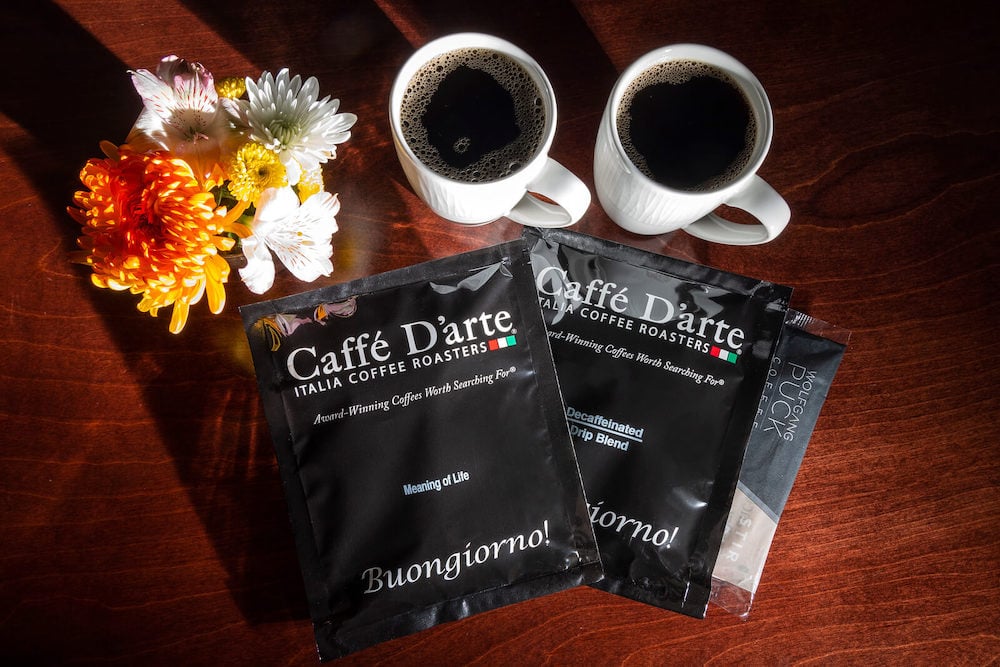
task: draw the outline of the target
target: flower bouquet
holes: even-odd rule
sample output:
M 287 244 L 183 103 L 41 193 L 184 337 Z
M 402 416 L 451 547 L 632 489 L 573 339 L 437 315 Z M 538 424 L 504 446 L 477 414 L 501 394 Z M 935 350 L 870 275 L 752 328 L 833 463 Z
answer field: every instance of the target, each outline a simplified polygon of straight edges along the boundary
M 231 78 L 217 80 L 200 64 L 169 56 L 161 60 L 155 74 L 142 69 L 129 72 L 144 106 L 124 144 L 100 143 L 106 157 L 88 160 L 79 176 L 86 189 L 76 192 L 69 212 L 83 227 L 74 260 L 92 266 L 92 281 L 96 286 L 143 295 L 136 308 L 155 317 L 159 309 L 173 306 L 169 330 L 179 334 L 187 320 L 190 307 L 206 295 L 210 311 L 217 314 L 224 309 L 230 266 L 223 254 L 241 249 L 247 263 L 238 273 L 249 290 L 260 295 L 272 286 L 275 274 L 272 252 L 295 277 L 307 282 L 332 273 L 332 236 L 337 230 L 338 196 L 325 191 L 322 164 L 336 157 L 336 145 L 348 140 L 356 115 L 337 112 L 340 100 L 320 97 L 317 78 L 291 77 L 287 69 L 263 73 L 258 80 Z

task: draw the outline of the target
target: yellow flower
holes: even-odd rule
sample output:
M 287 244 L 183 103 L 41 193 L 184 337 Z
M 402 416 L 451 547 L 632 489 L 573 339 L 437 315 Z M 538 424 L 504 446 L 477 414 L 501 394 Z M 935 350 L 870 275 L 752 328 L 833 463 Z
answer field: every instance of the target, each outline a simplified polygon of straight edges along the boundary
M 245 78 L 240 77 L 226 77 L 214 83 L 218 95 L 225 98 L 234 99 L 242 97 L 246 90 Z
M 84 228 L 78 244 L 82 250 L 74 258 L 93 267 L 92 282 L 99 287 L 129 291 L 143 296 L 136 308 L 155 317 L 160 308 L 173 306 L 169 330 L 178 334 L 185 325 L 190 307 L 207 292 L 209 308 L 214 313 L 222 312 L 225 302 L 224 284 L 229 276 L 229 265 L 218 253 L 232 248 L 234 241 L 218 234 L 229 230 L 229 220 L 240 212 L 216 207 L 213 195 L 205 190 L 188 164 L 163 152 L 138 153 L 126 145 L 107 151 L 109 158 L 89 160 L 81 171 L 80 179 L 87 189 L 77 192 L 69 212 Z
M 315 169 L 307 172 L 303 172 L 299 181 L 295 187 L 301 203 L 303 203 L 313 195 L 322 192 L 324 189 L 323 174 L 321 166 Z
M 243 145 L 235 154 L 228 164 L 229 192 L 240 201 L 254 202 L 258 200 L 262 192 L 268 188 L 279 188 L 287 185 L 285 168 L 276 154 L 259 144 L 251 142 Z

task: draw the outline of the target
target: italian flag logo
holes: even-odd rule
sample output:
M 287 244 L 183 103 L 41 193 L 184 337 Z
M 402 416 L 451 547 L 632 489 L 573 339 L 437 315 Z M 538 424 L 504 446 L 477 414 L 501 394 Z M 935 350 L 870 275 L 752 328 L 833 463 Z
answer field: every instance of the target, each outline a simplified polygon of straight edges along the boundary
M 720 348 L 716 346 L 712 346 L 710 352 L 711 355 L 718 358 L 733 364 L 737 363 L 738 356 L 736 353 Z
M 488 341 L 488 347 L 490 351 L 516 346 L 516 338 L 513 334 L 508 336 L 494 339 Z

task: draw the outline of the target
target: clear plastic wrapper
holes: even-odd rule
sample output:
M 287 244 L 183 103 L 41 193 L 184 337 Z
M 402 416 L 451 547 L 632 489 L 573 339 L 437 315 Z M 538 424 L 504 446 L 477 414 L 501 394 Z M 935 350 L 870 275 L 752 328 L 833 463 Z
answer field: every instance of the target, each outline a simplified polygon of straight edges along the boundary
M 737 616 L 748 617 L 777 526 L 796 477 L 820 412 L 845 350 L 850 332 L 794 310 L 789 310 L 776 351 L 772 359 L 740 474 L 740 478 L 727 522 L 721 550 L 713 572 L 711 602 Z

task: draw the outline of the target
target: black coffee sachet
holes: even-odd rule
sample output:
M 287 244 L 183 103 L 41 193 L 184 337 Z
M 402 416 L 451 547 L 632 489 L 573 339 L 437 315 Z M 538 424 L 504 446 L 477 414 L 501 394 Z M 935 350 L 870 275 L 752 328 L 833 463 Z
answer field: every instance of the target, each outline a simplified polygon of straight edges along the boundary
M 845 352 L 850 332 L 794 310 L 789 310 L 769 371 L 747 447 L 733 504 L 727 521 L 720 553 L 713 572 L 712 603 L 745 619 L 749 614 L 777 526 L 801 464 L 809 441 L 837 369 Z
M 538 296 L 545 319 L 605 572 L 598 588 L 695 617 L 704 617 L 711 589 L 711 579 L 746 444 L 791 292 L 789 288 L 654 254 L 569 231 L 526 229 L 524 236 L 529 243 Z
M 600 564 L 524 242 L 518 241 L 309 292 L 241 308 L 288 503 L 320 658 L 329 659 L 444 622 L 601 578 Z

